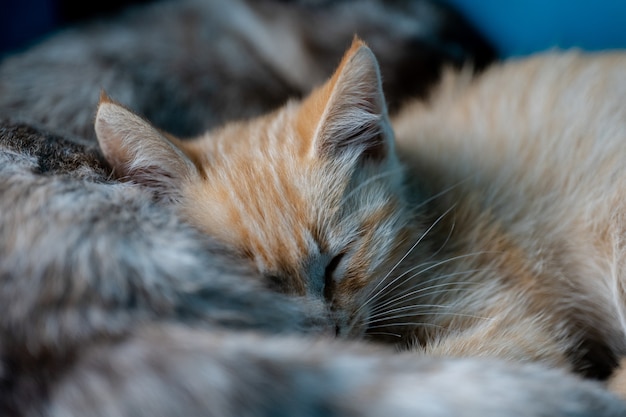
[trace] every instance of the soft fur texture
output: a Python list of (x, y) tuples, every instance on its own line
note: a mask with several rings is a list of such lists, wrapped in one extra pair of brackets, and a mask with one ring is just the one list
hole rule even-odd
[(278, 107), (291, 97), (304, 95), (328, 77), (355, 33), (367, 40), (380, 55), (389, 100), (396, 106), (412, 95), (425, 93), (439, 75), (443, 65), (461, 65), (469, 61), (481, 66), (491, 61), (495, 55), (490, 45), (452, 9), (431, 0), (344, 0), (338, 1), (274, 0), (170, 0), (136, 8), (119, 17), (70, 28), (21, 53), (6, 58), (0, 65), (0, 117), (43, 126), (56, 133), (94, 139), (93, 116), (100, 90), (104, 88), (118, 100), (144, 115), (159, 127), (182, 136), (199, 134), (228, 120), (258, 115)]
[(283, 292), (328, 304), (338, 336), (389, 341), (424, 355), (497, 358), (517, 362), (532, 362), (606, 379), (626, 352), (624, 320), (622, 221), (623, 154), (626, 84), (620, 79), (626, 67), (625, 54), (584, 55), (579, 53), (557, 53), (497, 66), (474, 78), (465, 73), (451, 73), (428, 103), (413, 103), (393, 121), (394, 137), (388, 117), (376, 59), (365, 45), (356, 40), (332, 78), (303, 101), (290, 103), (277, 112), (251, 121), (231, 124), (186, 143), (164, 135), (127, 110), (106, 99), (101, 103), (96, 121), (98, 138), (117, 175), (150, 186), (158, 196), (167, 196), (186, 220), (251, 260), (268, 285)]
[(246, 262), (177, 220), (169, 209), (151, 201), (150, 195), (138, 187), (113, 181), (93, 147), (9, 123), (0, 130), (0, 180), (2, 224), (0, 228), (0, 304), (4, 305), (0, 323), (0, 414), (8, 416), (108, 417), (119, 416), (264, 416), (291, 415), (325, 417), (334, 416), (479, 416), (572, 416), (621, 416), (625, 410), (622, 404), (598, 386), (556, 371), (491, 361), (418, 358), (381, 349), (329, 340), (323, 336), (334, 330), (324, 305), (305, 298), (271, 292), (259, 285), (261, 278)]
[[(559, 363), (561, 353), (539, 365), (505, 362), (493, 357), (529, 361), (524, 349), (536, 328), (554, 330), (522, 314), (510, 329), (521, 352), (500, 354), (497, 336), (490, 351), (482, 338), (451, 354), (461, 356), (483, 353), (490, 358), (434, 358), (448, 353), (441, 345), (460, 346), (484, 328), (455, 310), (436, 319), (443, 306), (420, 303), (423, 327), (412, 321), (418, 301), (405, 296), (406, 308), (397, 305), (401, 288), (387, 283), (408, 265), (393, 266), (418, 241), (416, 252), (429, 257), (405, 288), (451, 299), (451, 285), (418, 278), (458, 259), (449, 257), (459, 239), (448, 218), (459, 215), (437, 199), (442, 185), (427, 175), (414, 175), (418, 187), (404, 190), (375, 60), (368, 50), (356, 45), (333, 80), (300, 105), (293, 102), (271, 116), (210, 133), (208, 140), (183, 144), (104, 96), (95, 122), (107, 163), (92, 144), (92, 108), (102, 86), (162, 127), (186, 135), (230, 118), (251, 115), (279, 105), (292, 93), (303, 94), (323, 77), (334, 55), (352, 36), (353, 22), (379, 53), (392, 101), (429, 85), (416, 70), (433, 51), (435, 74), (443, 62), (472, 57), (472, 46), (457, 48), (462, 35), (447, 36), (451, 27), (462, 27), (449, 15), (443, 26), (428, 2), (314, 1), (289, 2), (176, 1), (143, 8), (110, 26), (97, 24), (59, 34), (40, 46), (5, 61), (0, 67), (0, 114), (11, 119), (0, 122), (0, 360), (0, 414), (14, 416), (345, 416), (624, 416), (626, 407), (600, 385), (545, 366)], [(291, 85), (301, 67), (277, 63), (263, 46), (282, 38), (295, 20), (304, 31), (304, 52), (315, 61), (303, 84)], [(337, 333), (342, 337), (401, 338), (401, 346), (424, 343), (433, 355), (401, 354), (358, 341), (332, 340)], [(238, 24), (229, 26), (209, 12), (218, 5), (227, 6)], [(426, 14), (429, 24), (398, 12), (406, 8)], [(286, 58), (298, 60), (302, 50), (280, 44)], [(432, 279), (472, 277), (472, 270), (455, 275), (432, 275)], [(421, 331), (432, 324), (448, 327), (436, 333)], [(385, 296), (399, 310), (383, 312)], [(395, 245), (399, 226), (406, 240)], [(331, 32), (328, 27), (345, 28), (346, 32)], [(278, 142), (286, 133), (294, 141)], [(527, 328), (528, 339), (518, 339)]]

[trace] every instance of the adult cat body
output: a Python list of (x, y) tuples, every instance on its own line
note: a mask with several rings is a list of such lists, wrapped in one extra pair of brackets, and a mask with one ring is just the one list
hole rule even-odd
[(172, 202), (189, 222), (252, 260), (269, 285), (280, 291), (327, 301), (339, 336), (391, 341), (429, 355), (494, 357), (569, 369), (591, 376), (606, 378), (626, 350), (622, 263), (623, 207), (622, 189), (626, 181), (624, 135), (626, 84), (620, 78), (626, 68), (626, 54), (585, 55), (574, 52), (548, 55), (502, 64), (475, 78), (463, 72), (449, 75), (428, 103), (414, 103), (389, 123), (376, 60), (368, 48), (356, 40), (332, 78), (302, 102), (291, 102), (271, 115), (226, 126), (187, 143), (160, 132), (104, 95), (96, 119), (96, 131), (102, 150), (118, 176), (149, 186), (159, 198)]
[(623, 78), (626, 56), (621, 52), (587, 55), (571, 52), (560, 54), (548, 54), (499, 66), (472, 81), (461, 73), (449, 77), (428, 105), (415, 104), (393, 121), (399, 153), (404, 157), (411, 179), (426, 198), (445, 192), (427, 203), (425, 213), (438, 214), (454, 206), (451, 216), (446, 216), (430, 239), (448, 241), (436, 257), (447, 263), (435, 274), (439, 285), (464, 281), (470, 291), (417, 301), (444, 305), (428, 322), (453, 330), (453, 337), (438, 338), (425, 349), (450, 354), (484, 354), (570, 364), (581, 373), (604, 377), (626, 351), (626, 321), (624, 227), (626, 172), (621, 161), (626, 157), (626, 113), (622, 104), (626, 96), (626, 85)]

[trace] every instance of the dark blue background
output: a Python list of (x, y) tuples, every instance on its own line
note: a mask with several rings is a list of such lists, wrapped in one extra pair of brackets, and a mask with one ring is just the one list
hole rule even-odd
[(84, 0), (80, 1), (72, 0), (0, 0), (0, 54), (21, 49), (49, 34), (59, 27), (97, 16), (106, 16), (118, 12), (129, 4), (147, 2), (151, 0)]
[(497, 48), (503, 56), (522, 55), (555, 47), (567, 48), (574, 47), (591, 50), (626, 48), (626, 0), (471, 0), (446, 0), (466, 16)]

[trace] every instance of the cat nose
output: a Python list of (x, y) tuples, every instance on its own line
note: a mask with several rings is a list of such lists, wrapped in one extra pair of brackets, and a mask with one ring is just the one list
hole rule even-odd
[(348, 315), (343, 312), (334, 312), (333, 317), (335, 336), (342, 339), (357, 339), (362, 336), (362, 332), (355, 326), (351, 326), (349, 320)]

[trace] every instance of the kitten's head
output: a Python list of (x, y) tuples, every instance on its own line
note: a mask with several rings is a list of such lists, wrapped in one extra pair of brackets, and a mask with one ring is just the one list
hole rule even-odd
[(403, 174), (396, 157), (376, 60), (366, 45), (356, 39), (332, 78), (302, 102), (292, 102), (272, 114), (246, 122), (233, 123), (193, 141), (181, 141), (155, 129), (142, 119), (104, 97), (97, 112), (96, 129), (101, 148), (117, 175), (153, 188), (156, 194), (178, 206), (183, 216), (194, 225), (251, 258), (271, 286), (281, 291), (325, 301), (336, 320), (338, 334), (361, 335), (366, 329), (367, 311), (376, 301), (369, 299), (385, 289), (385, 281), (409, 242), (406, 207), (402, 191)]

